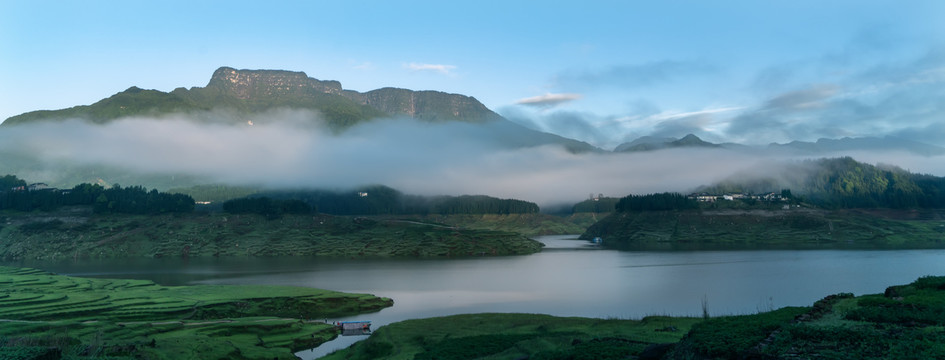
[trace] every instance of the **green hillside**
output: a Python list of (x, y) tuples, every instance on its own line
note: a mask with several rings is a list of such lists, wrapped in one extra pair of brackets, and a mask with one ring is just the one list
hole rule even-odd
[(314, 110), (321, 114), (330, 128), (340, 130), (370, 119), (393, 116), (408, 116), (424, 121), (461, 121), (477, 123), (505, 120), (472, 97), (433, 91), (416, 91), (404, 89), (386, 88), (363, 93), (343, 89), (338, 81), (323, 81), (308, 77), (305, 73), (279, 70), (237, 70), (226, 66), (216, 70), (206, 87), (178, 88), (168, 93), (133, 87), (90, 105), (85, 105), (59, 110), (46, 110), (30, 112), (9, 118), (1, 125), (9, 126), (43, 120), (59, 120), (79, 118), (96, 123), (104, 123), (126, 116), (160, 116), (173, 113), (195, 113), (194, 120), (200, 121), (203, 112), (215, 109), (229, 110), (227, 122), (243, 124), (248, 116), (273, 109), (285, 108)]
[(321, 319), (377, 311), (393, 304), (391, 299), (362, 294), (350, 294), (317, 289), (281, 286), (228, 286), (224, 285), (162, 286), (146, 280), (93, 279), (57, 275), (33, 269), (0, 267), (0, 358), (9, 359), (295, 359), (293, 352), (314, 347), (337, 336), (337, 330)]
[(93, 214), (91, 207), (64, 207), (56, 211), (27, 213), (19, 212), (0, 212), (0, 257), (7, 260), (26, 259), (41, 259), (169, 257), (288, 256), (365, 257), (459, 257), (528, 254), (540, 251), (542, 244), (517, 233), (455, 228), (447, 226), (396, 220), (380, 220), (322, 215), (299, 215), (287, 214), (275, 219), (253, 214), (171, 214), (153, 215)]
[(945, 211), (939, 210), (910, 211), (824, 210), (805, 208), (788, 209), (651, 211), (614, 213), (589, 227), (581, 239), (603, 238), (603, 246), (624, 249), (688, 250), (697, 249), (822, 249), (845, 248), (883, 249), (906, 248), (945, 248)]
[(582, 235), (583, 239), (602, 238), (606, 247), (621, 248), (696, 249), (703, 248), (943, 248), (945, 244), (945, 178), (910, 173), (899, 168), (882, 168), (846, 158), (812, 160), (784, 164), (782, 174), (766, 178), (737, 178), (700, 189), (701, 195), (714, 201), (697, 201), (694, 197), (671, 193), (625, 196), (614, 205), (617, 211), (593, 225)]
[(779, 192), (783, 189), (788, 189), (803, 201), (825, 208), (945, 208), (945, 178), (921, 174), (915, 174), (893, 166), (876, 166), (859, 162), (849, 157), (787, 162), (776, 172), (764, 177), (735, 175), (730, 179), (715, 185), (705, 187), (696, 191), (716, 194), (731, 193), (754, 193)]

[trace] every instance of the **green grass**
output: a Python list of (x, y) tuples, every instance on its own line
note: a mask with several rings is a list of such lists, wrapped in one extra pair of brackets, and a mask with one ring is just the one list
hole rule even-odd
[[(527, 356), (538, 359), (561, 359), (573, 356), (593, 356), (598, 359), (617, 358), (637, 354), (649, 344), (676, 342), (695, 324), (702, 319), (688, 318), (648, 317), (641, 320), (619, 320), (580, 318), (566, 318), (534, 314), (469, 314), (399, 322), (379, 328), (370, 338), (342, 351), (329, 355), (327, 359), (511, 359)], [(605, 354), (616, 354), (612, 358)]]
[(851, 294), (831, 295), (808, 308), (786, 308), (762, 314), (716, 318), (694, 326), (691, 331), (669, 354), (668, 359), (763, 358), (876, 359), (945, 359), (945, 288), (945, 277), (924, 277), (908, 285), (890, 287), (885, 294), (867, 295), (854, 298)]
[(205, 358), (290, 359), (293, 351), (313, 347), (336, 336), (336, 331), (331, 325), (307, 319), (321, 319), (376, 311), (392, 304), (392, 300), (364, 294), (350, 294), (316, 289), (282, 286), (161, 286), (149, 281), (80, 278), (56, 275), (33, 269), (0, 267), (0, 354), (0, 358), (15, 358), (21, 354), (32, 354), (36, 348), (56, 347), (63, 356), (80, 359), (124, 356), (153, 359)]
[(648, 317), (638, 321), (582, 318), (566, 318), (532, 314), (473, 314), (404, 321), (381, 327), (366, 340), (328, 356), (330, 360), (349, 359), (624, 359), (640, 356), (647, 347), (656, 344), (671, 344), (662, 359), (736, 359), (740, 358), (779, 359), (789, 358), (818, 359), (940, 359), (945, 357), (945, 277), (923, 277), (911, 284), (891, 287), (883, 294), (855, 297), (851, 294), (830, 295), (808, 307), (788, 307), (758, 314), (717, 317), (704, 320), (700, 318)]

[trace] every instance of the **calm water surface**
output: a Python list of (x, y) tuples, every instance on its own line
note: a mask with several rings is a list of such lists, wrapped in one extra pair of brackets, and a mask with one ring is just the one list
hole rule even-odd
[[(376, 313), (353, 317), (360, 320), (371, 320), (374, 327), (406, 319), (481, 312), (514, 312), (543, 313), (560, 316), (638, 318), (649, 315), (701, 316), (701, 299), (707, 298), (710, 315), (752, 313), (785, 306), (807, 306), (830, 293), (851, 292), (857, 295), (883, 292), (887, 286), (908, 283), (923, 275), (945, 275), (945, 250), (862, 251), (856, 250), (645, 252), (624, 252), (594, 248), (572, 236), (550, 236), (538, 238), (548, 246), (540, 253), (526, 256), (432, 260), (402, 259), (325, 259), (303, 258), (95, 261), (60, 263), (20, 263), (16, 265), (37, 267), (67, 275), (150, 279), (163, 284), (268, 284), (305, 286), (349, 292), (369, 293), (394, 299), (396, 305)], [(297, 353), (309, 360), (346, 346), (364, 337), (341, 337), (314, 350)]]

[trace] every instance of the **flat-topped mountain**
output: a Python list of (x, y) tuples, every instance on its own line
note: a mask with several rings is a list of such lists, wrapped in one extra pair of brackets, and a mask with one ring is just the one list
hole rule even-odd
[[(384, 88), (363, 93), (343, 89), (340, 82), (319, 80), (308, 76), (303, 72), (276, 70), (239, 70), (228, 67), (221, 67), (215, 71), (206, 87), (178, 88), (168, 93), (132, 87), (93, 104), (52, 111), (34, 111), (9, 118), (2, 124), (7, 126), (42, 120), (57, 120), (80, 118), (97, 123), (105, 123), (125, 116), (158, 116), (170, 113), (184, 113), (222, 108), (236, 110), (236, 114), (255, 113), (279, 107), (317, 110), (322, 114), (329, 125), (335, 128), (344, 128), (366, 120), (383, 117), (407, 116), (426, 121), (460, 121), (478, 123), (499, 120), (503, 118), (472, 97), (435, 91), (417, 91), (393, 88)], [(233, 122), (244, 122), (237, 115)]]
[[(355, 126), (383, 129), (388, 129), (382, 123), (394, 118), (411, 118), (423, 123), (456, 124), (461, 128), (434, 130), (456, 138), (456, 143), (473, 143), (488, 149), (514, 149), (551, 145), (575, 153), (602, 151), (584, 142), (530, 129), (503, 118), (473, 97), (436, 91), (417, 91), (395, 88), (384, 88), (362, 93), (344, 89), (340, 82), (314, 79), (303, 72), (276, 70), (240, 70), (222, 66), (214, 72), (206, 86), (187, 88), (181, 87), (169, 92), (132, 87), (92, 104), (57, 110), (34, 111), (11, 117), (0, 125), (0, 133), (14, 134), (24, 140), (80, 127), (91, 134), (101, 131), (105, 134), (116, 131), (114, 127), (98, 127), (125, 118), (146, 120), (150, 122), (183, 121), (193, 124), (203, 124), (243, 126), (283, 122), (296, 126), (298, 121), (310, 121), (320, 125), (309, 129), (319, 133), (322, 124), (329, 130), (325, 135), (339, 135)], [(45, 172), (44, 180), (59, 186), (71, 186), (77, 183), (102, 181), (141, 184), (148, 187), (164, 188), (197, 185), (189, 173), (168, 174), (151, 174), (99, 162), (89, 155), (78, 161), (46, 156), (41, 152), (27, 151), (26, 147), (9, 147), (0, 150), (0, 165), (7, 173), (30, 174)], [(131, 127), (123, 130), (128, 138), (146, 134), (144, 127)], [(187, 134), (163, 132), (151, 138), (160, 141)], [(376, 135), (380, 138), (410, 136), (402, 131), (383, 132)], [(93, 126), (74, 124), (60, 128), (57, 123), (75, 118)], [(400, 128), (406, 131), (426, 131), (424, 126), (407, 125)], [(284, 115), (283, 110), (303, 110), (300, 116)], [(33, 127), (21, 126), (27, 124), (54, 125)], [(220, 128), (200, 128), (210, 132)], [(308, 116), (307, 110), (318, 116)]]

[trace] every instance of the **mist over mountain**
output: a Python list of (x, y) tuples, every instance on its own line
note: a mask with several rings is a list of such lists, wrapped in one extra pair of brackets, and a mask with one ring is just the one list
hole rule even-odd
[(668, 148), (691, 147), (702, 147), (711, 148), (720, 147), (720, 145), (709, 143), (692, 134), (689, 134), (680, 139), (668, 138), (658, 138), (647, 136), (639, 138), (631, 142), (622, 144), (615, 148), (613, 152), (650, 151)]
[(288, 188), (350, 189), (378, 183), (417, 195), (483, 195), (532, 201), (542, 206), (577, 203), (590, 193), (614, 196), (669, 191), (686, 192), (739, 174), (749, 180), (780, 172), (785, 162), (825, 156), (850, 156), (862, 162), (893, 164), (919, 173), (945, 174), (945, 151), (937, 147), (893, 138), (857, 138), (757, 147), (709, 143), (692, 134), (681, 139), (645, 137), (607, 152), (583, 142), (530, 129), (504, 119), (470, 96), (438, 92), (385, 88), (362, 93), (343, 89), (339, 82), (316, 80), (301, 72), (274, 70), (238, 70), (224, 67), (217, 70), (206, 87), (179, 88), (169, 92), (131, 88), (95, 103), (61, 110), (31, 112), (10, 118), (0, 126), (0, 171), (66, 188), (81, 182), (146, 186), (161, 189), (211, 183), (258, 186), (271, 189)]
[(127, 117), (180, 118), (183, 114), (191, 121), (203, 123), (258, 124), (280, 119), (254, 116), (271, 110), (282, 109), (311, 110), (318, 114), (318, 126), (326, 126), (335, 131), (342, 131), (363, 122), (388, 118), (407, 117), (424, 122), (462, 122), (498, 126), (503, 130), (496, 133), (499, 141), (505, 141), (511, 147), (559, 144), (572, 151), (599, 151), (591, 145), (551, 134), (531, 130), (506, 120), (472, 97), (435, 91), (417, 91), (394, 88), (383, 88), (363, 93), (343, 89), (340, 82), (314, 79), (301, 72), (278, 70), (238, 70), (222, 66), (215, 71), (206, 87), (178, 88), (168, 93), (134, 87), (90, 105), (51, 111), (34, 111), (9, 118), (0, 125), (11, 126), (41, 121), (61, 121), (69, 119), (80, 119), (98, 124), (104, 124)]

